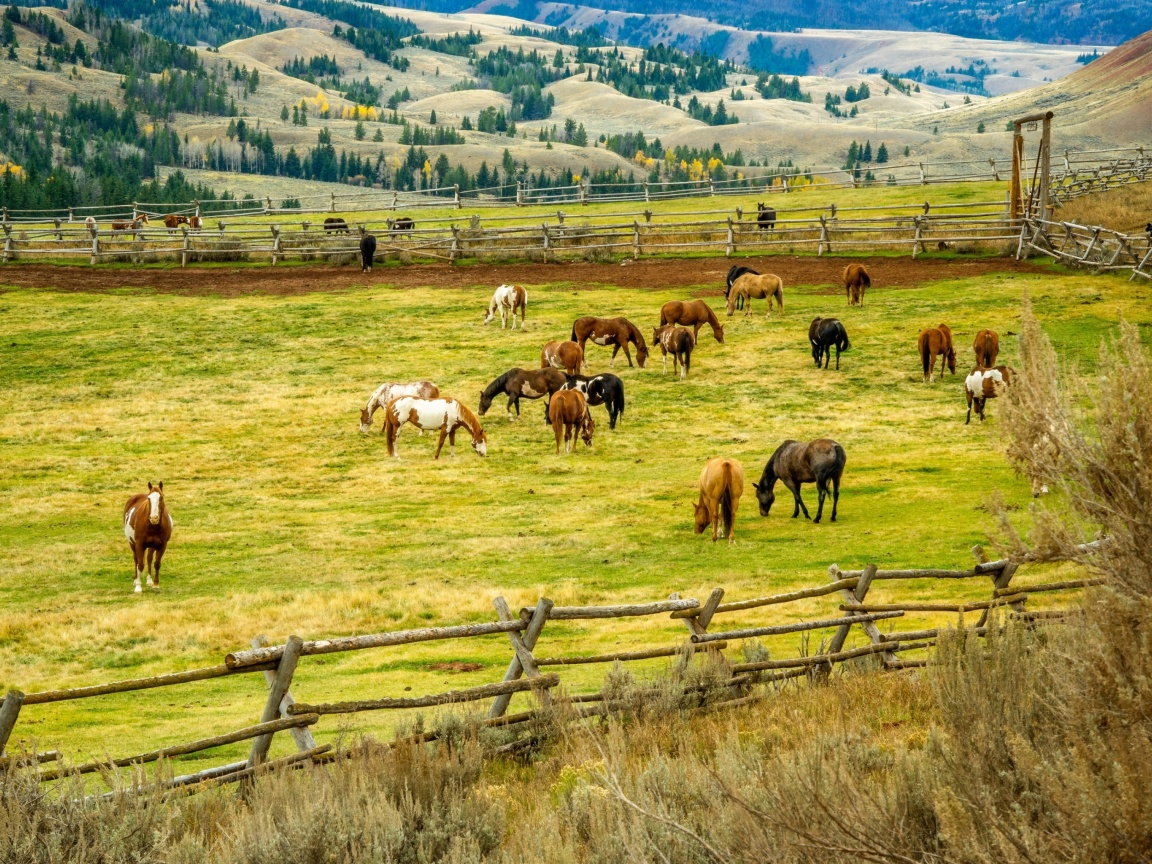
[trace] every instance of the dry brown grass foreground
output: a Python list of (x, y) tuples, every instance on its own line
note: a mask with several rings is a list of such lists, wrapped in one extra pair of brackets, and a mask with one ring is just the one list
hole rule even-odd
[(358, 744), (350, 761), (261, 780), (241, 801), (228, 789), (165, 803), (154, 793), (84, 803), (82, 786), (66, 784), (45, 797), (34, 781), (13, 771), (0, 786), (0, 860), (25, 862), (212, 861), (241, 862), (761, 862), (1138, 862), (1152, 857), (1152, 714), (1152, 597), (1148, 452), (1152, 452), (1152, 363), (1134, 328), (1125, 324), (1118, 344), (1103, 348), (1098, 374), (1090, 380), (1060, 368), (1026, 303), (1020, 383), (1007, 401), (1015, 436), (1010, 453), (1023, 471), (1044, 478), (1057, 491), (1041, 508), (1031, 542), (1010, 535), (1005, 544), (1022, 557), (1081, 555), (1068, 544), (1095, 530), (1108, 538), (1085, 564), (1105, 574), (1111, 583), (1088, 597), (1080, 621), (1030, 632), (1012, 622), (983, 639), (942, 638), (936, 665), (910, 676), (854, 669), (823, 686), (790, 688), (736, 711), (684, 712), (686, 684), (709, 700), (713, 677), (706, 666), (674, 666), (661, 692), (643, 698), (619, 669), (605, 687), (621, 711), (587, 725), (540, 721), (520, 748), (458, 720), (443, 720), (437, 741), (396, 746)]

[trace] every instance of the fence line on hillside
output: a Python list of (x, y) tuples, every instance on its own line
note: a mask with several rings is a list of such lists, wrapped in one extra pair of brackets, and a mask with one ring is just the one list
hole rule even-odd
[[(143, 212), (153, 217), (171, 214), (206, 218), (326, 213), (340, 213), (429, 208), (488, 208), (623, 202), (640, 202), (734, 195), (776, 195), (807, 187), (811, 177), (815, 188), (831, 189), (894, 186), (925, 186), (942, 183), (1003, 181), (1011, 176), (1011, 158), (871, 164), (867, 170), (885, 175), (874, 180), (841, 166), (765, 169), (765, 173), (740, 179), (681, 181), (637, 181), (633, 183), (594, 184), (587, 178), (565, 187), (533, 188), (530, 181), (463, 191), (457, 185), (410, 191), (377, 189), (344, 193), (331, 192), (291, 197), (302, 206), (295, 208), (276, 207), (271, 197), (172, 203), (138, 202), (33, 210), (3, 208), (2, 223), (83, 222), (89, 216), (99, 219), (133, 219)], [(1142, 147), (1084, 151), (1064, 150), (1063, 164), (1051, 170), (1050, 190), (1055, 203), (1092, 191), (1147, 179), (1152, 168), (1152, 156)], [(761, 170), (753, 167), (728, 166), (746, 173)]]
[[(957, 613), (956, 626), (980, 637), (986, 633), (991, 610), (1002, 608), (1031, 627), (1061, 622), (1074, 611), (1056, 609), (1030, 610), (1025, 605), (1033, 595), (1082, 590), (1102, 583), (1098, 578), (1026, 585), (1012, 584), (1019, 562), (988, 559), (977, 545), (975, 565), (965, 570), (918, 569), (884, 570), (873, 563), (853, 572), (830, 566), (828, 583), (786, 593), (724, 602), (725, 590), (716, 587), (704, 602), (673, 593), (667, 600), (625, 605), (562, 607), (545, 598), (514, 613), (502, 596), (494, 599), (497, 621), (308, 641), (292, 635), (281, 645), (268, 645), (263, 636), (254, 638), (251, 648), (229, 653), (222, 665), (132, 680), (31, 693), (9, 690), (0, 707), (0, 766), (21, 765), (45, 782), (97, 771), (109, 782), (119, 767), (138, 770), (140, 766), (243, 741), (253, 741), (248, 758), (174, 778), (163, 788), (185, 794), (229, 782), (246, 781), (261, 772), (342, 758), (330, 745), (316, 745), (312, 732), (324, 716), (449, 705), (491, 700), (484, 726), (525, 728), (542, 710), (561, 702), (573, 707), (575, 719), (603, 715), (619, 708), (609, 691), (552, 693), (564, 683), (560, 671), (542, 672), (541, 668), (565, 669), (575, 665), (631, 663), (675, 656), (682, 665), (702, 651), (725, 675), (714, 701), (702, 703), (701, 687), (687, 688), (683, 695), (697, 700), (686, 707), (718, 708), (739, 705), (768, 694), (756, 687), (795, 678), (825, 679), (837, 665), (874, 657), (880, 668), (893, 671), (930, 664), (924, 654), (948, 628), (938, 626), (881, 633), (877, 621), (905, 622), (931, 611)], [(56, 751), (2, 756), (18, 721), (28, 707), (262, 672), (268, 691), (258, 722), (232, 731), (127, 757), (99, 759), (67, 766)], [(337, 702), (298, 703), (291, 689), (299, 662), (307, 656), (409, 645), (424, 642), (489, 637), (507, 638), (511, 661), (500, 681), (431, 694)], [(685, 638), (655, 648), (543, 656), (541, 643), (550, 622), (601, 622), (654, 617), (683, 623)], [(869, 603), (870, 588), (887, 580), (964, 580), (983, 577), (992, 581), (988, 600), (940, 603)], [(839, 599), (838, 616), (768, 623), (742, 621), (726, 629), (709, 629), (723, 616), (832, 596)], [(770, 659), (754, 639), (793, 633), (805, 633), (798, 656)], [(285, 730), (295, 738), (296, 754), (268, 760), (273, 735)], [(538, 707), (509, 715), (510, 700), (517, 693), (531, 694)], [(734, 662), (722, 653), (738, 640), (744, 643), (742, 662)], [(845, 648), (853, 626), (863, 629), (867, 644)], [(807, 653), (807, 634), (825, 630), (816, 653)], [(530, 740), (515, 735), (500, 752), (512, 752)], [(969, 625), (963, 616), (979, 612), (978, 621)], [(1099, 541), (1081, 547), (1081, 552), (1099, 548)], [(425, 741), (435, 737), (431, 733), (415, 736)]]

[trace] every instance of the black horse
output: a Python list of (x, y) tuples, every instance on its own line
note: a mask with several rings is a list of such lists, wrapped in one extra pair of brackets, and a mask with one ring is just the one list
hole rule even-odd
[(838, 319), (817, 317), (810, 323), (809, 338), (812, 348), (812, 355), (818, 369), (823, 361), (823, 368), (827, 368), (831, 358), (831, 350), (834, 345), (836, 349), (836, 369), (839, 369), (840, 353), (849, 350), (850, 343), (844, 327)]
[(374, 256), (376, 251), (377, 242), (375, 236), (365, 232), (360, 241), (360, 252), (362, 260), (362, 272), (371, 271), (373, 267)]
[(618, 418), (623, 416), (625, 405), (623, 381), (613, 374), (606, 373), (590, 377), (579, 375), (569, 376), (561, 389), (570, 390), (577, 390), (584, 394), (589, 406), (604, 405), (608, 411), (610, 422), (610, 429), (615, 429)]
[[(761, 275), (759, 272), (751, 268), (742, 266), (732, 266), (728, 272), (726, 279), (726, 287), (724, 295), (727, 302), (732, 287), (737, 279), (746, 274)], [(736, 309), (743, 309), (744, 305), (744, 296), (738, 296)]]
[(759, 230), (774, 230), (777, 217), (775, 209), (762, 203), (757, 203), (757, 221)]
[(811, 518), (801, 496), (801, 484), (806, 483), (817, 483), (819, 503), (815, 524), (821, 521), (826, 497), (832, 497), (831, 521), (836, 522), (840, 483), (846, 462), (846, 453), (838, 443), (830, 439), (816, 439), (806, 444), (792, 440), (786, 440), (769, 459), (759, 482), (753, 484), (757, 496), (761, 516), (767, 517), (775, 500), (774, 485), (779, 479), (794, 495), (794, 519), (802, 510), (806, 518)]

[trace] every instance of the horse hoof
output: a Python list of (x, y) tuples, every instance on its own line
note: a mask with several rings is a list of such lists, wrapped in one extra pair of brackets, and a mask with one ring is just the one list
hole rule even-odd
[(138, 583), (134, 588), (134, 593), (142, 593), (142, 588)]

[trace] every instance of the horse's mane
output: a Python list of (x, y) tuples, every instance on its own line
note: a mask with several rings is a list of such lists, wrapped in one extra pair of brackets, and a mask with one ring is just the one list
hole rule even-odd
[(500, 375), (492, 382), (488, 386), (483, 392), (483, 397), (491, 398), (503, 391), (509, 377), (517, 372), (523, 371), (518, 366)]
[(461, 419), (469, 428), (474, 437), (478, 432), (482, 431), (482, 427), (478, 417), (464, 404), (456, 400), (457, 406)]
[(786, 440), (772, 454), (766, 464), (761, 480), (761, 486), (766, 481), (770, 483), (774, 483), (778, 476), (774, 466), (776, 458), (788, 447), (795, 442), (791, 440)]
[(703, 300), (699, 301), (707, 313), (708, 323), (714, 327), (719, 326), (719, 321), (713, 310)]
[(622, 318), (620, 319), (628, 330), (638, 348), (646, 348), (646, 344), (642, 334), (639, 328), (626, 318)]

